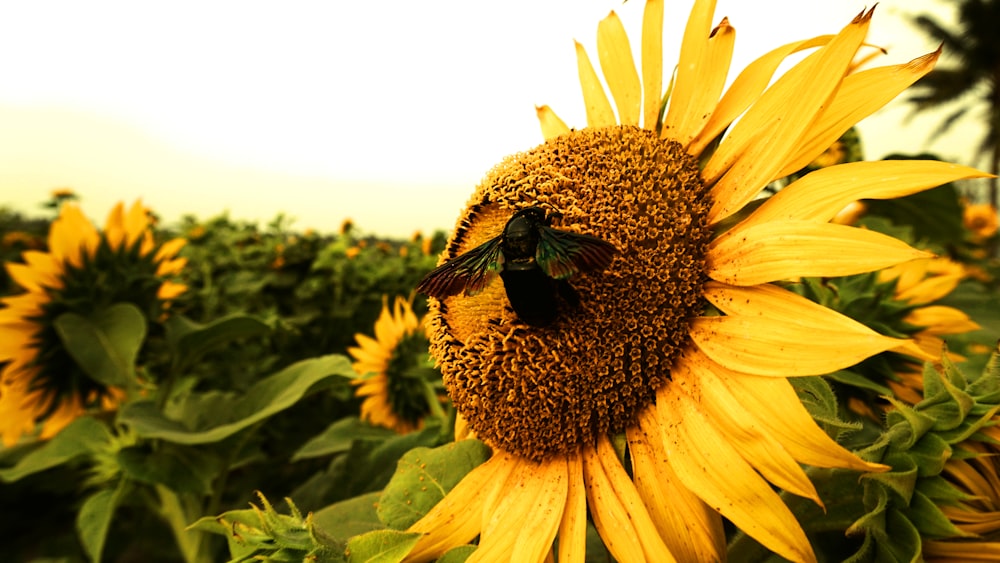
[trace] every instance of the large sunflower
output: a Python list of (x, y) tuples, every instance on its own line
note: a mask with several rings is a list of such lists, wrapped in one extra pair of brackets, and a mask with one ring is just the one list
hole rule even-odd
[(40, 438), (50, 437), (90, 408), (112, 408), (123, 396), (123, 391), (91, 379), (76, 363), (63, 345), (54, 323), (63, 313), (75, 313), (86, 316), (115, 303), (128, 302), (137, 306), (152, 320), (158, 319), (186, 286), (168, 280), (183, 268), (187, 259), (175, 257), (186, 241), (178, 238), (159, 245), (154, 239), (147, 208), (137, 201), (128, 211), (120, 202), (110, 213), (103, 231), (98, 231), (75, 204), (63, 203), (59, 216), (50, 226), (47, 252), (27, 251), (22, 254), (23, 263), (6, 263), (7, 272), (25, 292), (0, 299), (0, 413), (0, 436), (5, 447), (15, 444), (22, 435), (33, 433), (40, 424)]
[(427, 349), (427, 340), (422, 319), (418, 319), (413, 311), (411, 301), (397, 296), (391, 308), (385, 298), (380, 315), (374, 325), (375, 338), (359, 333), (354, 336), (359, 346), (348, 348), (349, 354), (356, 360), (352, 367), (361, 377), (352, 381), (356, 387), (356, 396), (364, 398), (361, 407), (361, 418), (375, 425), (391, 429), (402, 435), (422, 427), (424, 417), (430, 413), (420, 368)]
[[(610, 101), (582, 45), (576, 45), (588, 127), (572, 131), (547, 105), (537, 109), (546, 143), (501, 162), (478, 186), (442, 258), (451, 259), (499, 235), (514, 212), (533, 205), (548, 210), (557, 229), (596, 236), (615, 245), (620, 254), (605, 271), (572, 278), (580, 306), (566, 306), (550, 327), (528, 326), (512, 311), (499, 281), (476, 295), (431, 300), (431, 346), (455, 406), (477, 436), (492, 447), (495, 455), (468, 475), (410, 530), (425, 534), (409, 557), (425, 561), (479, 536), (475, 560), (539, 561), (548, 556), (558, 536), (558, 561), (583, 561), (588, 513), (613, 557), (619, 561), (723, 560), (725, 543), (721, 515), (779, 555), (798, 562), (815, 560), (807, 538), (774, 487), (822, 502), (800, 465), (880, 471), (836, 444), (814, 422), (786, 378), (829, 373), (886, 350), (917, 351), (914, 342), (885, 336), (783, 288), (778, 282), (803, 276), (841, 276), (879, 269), (928, 255), (886, 235), (828, 222), (850, 201), (896, 197), (955, 179), (983, 175), (972, 169), (939, 162), (860, 162), (829, 167), (806, 175), (766, 201), (753, 201), (764, 186), (809, 164), (857, 121), (876, 110), (933, 67), (937, 52), (900, 65), (849, 74), (851, 62), (865, 37), (872, 12), (862, 13), (839, 33), (781, 46), (750, 64), (724, 92), (735, 32), (726, 19), (713, 29), (714, 1), (696, 0), (685, 32), (674, 79), (664, 97), (662, 51), (663, 3), (646, 2), (641, 45), (641, 80), (623, 25), (613, 11), (598, 27), (597, 50)], [(775, 68), (791, 54), (809, 49), (813, 51), (770, 85)]]

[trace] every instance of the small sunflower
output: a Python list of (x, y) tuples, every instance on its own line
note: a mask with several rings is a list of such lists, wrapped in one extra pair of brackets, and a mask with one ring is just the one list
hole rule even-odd
[(984, 240), (996, 234), (1000, 220), (996, 209), (991, 204), (968, 204), (964, 207), (963, 216), (963, 225), (972, 233), (974, 240)]
[(186, 286), (170, 281), (185, 265), (187, 259), (175, 257), (186, 241), (178, 238), (162, 244), (155, 243), (150, 227), (148, 210), (137, 201), (127, 212), (120, 202), (110, 213), (103, 231), (98, 231), (75, 204), (64, 202), (58, 217), (50, 226), (47, 252), (27, 251), (22, 254), (23, 263), (6, 263), (7, 272), (25, 292), (0, 299), (0, 421), (0, 437), (5, 446), (12, 446), (23, 435), (34, 432), (40, 423), (40, 438), (49, 438), (87, 410), (93, 408), (113, 408), (125, 394), (121, 389), (108, 387), (91, 379), (76, 364), (63, 345), (53, 323), (62, 314), (71, 312), (86, 316), (115, 303), (129, 302), (137, 306), (151, 319), (158, 319), (168, 308), (171, 301), (186, 290)]
[(426, 384), (423, 377), (428, 344), (423, 321), (418, 319), (413, 310), (411, 301), (397, 296), (391, 309), (384, 298), (381, 313), (374, 326), (375, 338), (360, 333), (355, 335), (358, 346), (349, 348), (348, 352), (355, 359), (354, 370), (362, 377), (352, 382), (357, 386), (356, 397), (364, 397), (361, 407), (361, 418), (372, 424), (390, 429), (402, 434), (414, 431), (423, 426), (423, 420), (432, 410), (427, 401)]
[[(605, 271), (571, 279), (581, 303), (544, 328), (527, 325), (512, 311), (499, 281), (477, 294), (430, 301), (431, 346), (456, 409), (476, 435), (492, 447), (495, 455), (470, 473), (409, 531), (424, 533), (409, 559), (428, 560), (480, 536), (472, 560), (542, 561), (558, 536), (558, 561), (584, 561), (588, 513), (613, 558), (622, 561), (713, 561), (726, 556), (721, 515), (779, 555), (794, 561), (816, 560), (804, 532), (774, 487), (821, 502), (800, 464), (881, 471), (842, 448), (815, 424), (786, 378), (827, 374), (889, 349), (913, 347), (913, 342), (886, 337), (774, 283), (802, 276), (840, 276), (879, 269), (929, 255), (881, 233), (828, 223), (847, 203), (864, 198), (893, 198), (958, 178), (983, 176), (973, 169), (937, 162), (859, 162), (823, 168), (794, 182), (768, 200), (748, 206), (766, 185), (808, 165), (856, 122), (884, 104), (933, 67), (937, 52), (900, 65), (849, 73), (852, 59), (864, 40), (872, 12), (862, 13), (839, 33), (784, 45), (751, 63), (724, 93), (735, 34), (727, 19), (712, 28), (714, 1), (696, 0), (684, 34), (676, 76), (663, 97), (662, 1), (645, 3), (639, 77), (624, 27), (614, 11), (598, 26), (597, 48), (611, 103), (584, 48), (577, 43), (578, 64), (587, 115), (587, 129), (571, 130), (547, 105), (537, 109), (546, 143), (501, 162), (478, 186), (442, 258), (457, 257), (501, 233), (512, 213), (533, 205), (548, 209), (558, 229), (596, 236), (615, 245), (621, 253)], [(816, 49), (771, 84), (776, 67), (790, 54)]]

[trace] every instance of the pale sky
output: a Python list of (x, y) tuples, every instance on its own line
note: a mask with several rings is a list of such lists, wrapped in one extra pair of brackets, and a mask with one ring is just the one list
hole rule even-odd
[[(54, 188), (70, 187), (83, 196), (84, 212), (101, 220), (116, 201), (141, 198), (169, 223), (189, 212), (206, 219), (228, 209), (234, 219), (269, 221), (280, 211), (296, 219), (294, 226), (332, 232), (349, 216), (366, 233), (406, 237), (416, 230), (450, 229), (477, 182), (505, 155), (532, 148), (542, 141), (533, 106), (548, 103), (571, 127), (586, 125), (576, 72), (573, 38), (586, 44), (593, 60), (597, 22), (615, 8), (636, 42), (643, 3), (600, 0), (507, 0), (503, 2), (437, 1), (162, 2), (54, 0), (4, 3), (0, 8), (0, 205), (33, 212)], [(732, 76), (753, 58), (785, 42), (837, 31), (865, 6), (853, 0), (719, 0), (715, 21), (727, 15), (737, 34)], [(906, 106), (898, 102), (860, 125), (868, 158), (930, 149), (963, 162), (979, 132), (957, 134), (928, 146), (926, 138), (938, 119), (922, 116), (903, 128)], [(937, 47), (903, 19), (905, 13), (930, 12), (949, 22), (950, 3), (931, 0), (886, 0), (879, 3), (869, 41), (891, 49), (880, 65), (908, 61)], [(690, 0), (666, 0), (665, 65), (674, 63)]]

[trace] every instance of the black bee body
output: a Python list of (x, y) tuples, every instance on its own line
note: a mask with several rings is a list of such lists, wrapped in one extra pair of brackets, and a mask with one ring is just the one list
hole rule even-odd
[(533, 326), (546, 326), (552, 323), (558, 315), (558, 295), (571, 306), (579, 305), (579, 298), (567, 279), (580, 272), (602, 270), (609, 265), (618, 251), (613, 245), (596, 237), (564, 231), (552, 228), (544, 210), (538, 207), (530, 207), (516, 212), (507, 223), (502, 233), (496, 237), (438, 267), (422, 279), (416, 290), (439, 299), (460, 293), (475, 295), (484, 289), (498, 274), (502, 278), (510, 305), (520, 319)]

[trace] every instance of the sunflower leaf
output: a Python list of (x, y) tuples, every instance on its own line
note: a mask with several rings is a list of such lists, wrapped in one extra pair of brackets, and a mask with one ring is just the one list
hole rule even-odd
[[(119, 422), (129, 425), (141, 437), (162, 439), (179, 444), (201, 444), (217, 442), (292, 406), (319, 384), (332, 378), (341, 378), (352, 370), (350, 361), (342, 355), (329, 355), (298, 362), (279, 372), (257, 382), (242, 395), (230, 394), (222, 396), (215, 393), (211, 412), (202, 412), (203, 417), (193, 424), (188, 421), (169, 418), (157, 408), (153, 401), (138, 401), (127, 404), (119, 415)], [(200, 403), (201, 394), (191, 394), (184, 401)], [(197, 409), (181, 409), (188, 413)]]
[(384, 490), (377, 510), (379, 518), (389, 527), (404, 530), (418, 520), (443, 498), (464, 476), (489, 458), (490, 448), (478, 440), (468, 439), (435, 448), (417, 448), (405, 454), (399, 459), (396, 472)]
[(384, 441), (397, 435), (394, 431), (369, 424), (356, 417), (347, 417), (333, 423), (322, 433), (314, 437), (296, 451), (290, 461), (294, 462), (303, 459), (325, 456), (348, 451), (355, 440), (362, 439), (368, 439), (376, 441)]
[(57, 466), (100, 449), (112, 440), (111, 432), (104, 424), (92, 417), (85, 416), (75, 420), (50, 440), (39, 448), (24, 456), (17, 464), (10, 468), (0, 469), (0, 479), (10, 483), (27, 476)]
[(375, 530), (352, 538), (348, 543), (348, 561), (352, 563), (361, 562), (369, 562), (390, 563), (402, 561), (405, 556), (413, 549), (422, 534), (416, 533), (410, 533), (394, 530)]
[(327, 533), (343, 539), (375, 530), (384, 529), (384, 524), (379, 520), (376, 510), (382, 492), (373, 492), (335, 503), (314, 512), (313, 521), (316, 527), (323, 530)]
[(84, 372), (93, 379), (107, 386), (128, 387), (136, 384), (135, 363), (140, 348), (145, 338), (147, 329), (145, 317), (137, 307), (129, 303), (117, 303), (86, 317), (75, 313), (65, 313), (56, 318), (53, 324), (65, 348)]
[(268, 334), (272, 330), (269, 325), (255, 317), (237, 314), (218, 319), (206, 324), (197, 323), (180, 315), (171, 316), (166, 322), (167, 338), (178, 361), (178, 368), (182, 370), (186, 367), (194, 364), (206, 353), (233, 340)]
[(111, 521), (122, 494), (126, 481), (122, 480), (115, 489), (103, 489), (93, 494), (86, 499), (77, 514), (76, 527), (81, 542), (88, 557), (92, 561), (100, 561), (104, 545)]

